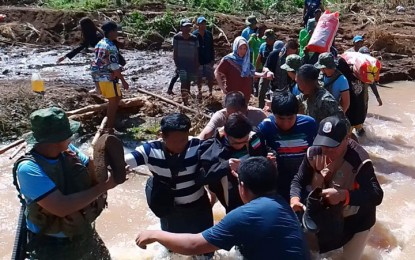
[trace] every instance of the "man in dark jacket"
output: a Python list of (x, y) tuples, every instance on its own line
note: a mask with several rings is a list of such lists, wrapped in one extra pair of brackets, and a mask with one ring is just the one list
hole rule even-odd
[(212, 182), (205, 180), (209, 185), (209, 189), (216, 194), (220, 202), (225, 208), (227, 213), (243, 204), (240, 198), (238, 190), (238, 179), (234, 176), (241, 161), (245, 160), (251, 156), (267, 156), (267, 149), (264, 141), (256, 132), (252, 131), (252, 127), (247, 118), (243, 115), (239, 113), (235, 113), (230, 115), (224, 127), (218, 130), (213, 138), (205, 141), (201, 148), (204, 151), (200, 158), (200, 162), (203, 170), (210, 173), (215, 172), (216, 177), (221, 172), (227, 172), (227, 175), (219, 181)]
[[(300, 201), (304, 196), (301, 191), (309, 192), (314, 189), (322, 189), (319, 196), (324, 205), (323, 211), (340, 208), (337, 224), (341, 223), (341, 227), (337, 225), (328, 227), (329, 223), (335, 223), (331, 219), (323, 220), (314, 218), (319, 230), (317, 234), (320, 252), (322, 253), (343, 247), (342, 259), (360, 259), (369, 236), (369, 232), (376, 221), (376, 207), (382, 202), (383, 192), (376, 177), (373, 165), (367, 152), (357, 143), (349, 138), (349, 128), (346, 120), (331, 116), (322, 120), (319, 126), (318, 134), (314, 141), (313, 146), (309, 148), (297, 174), (292, 182), (290, 195), (291, 199), (290, 204), (294, 211), (302, 211), (304, 206)], [(312, 209), (308, 206), (305, 214)], [(333, 230), (336, 230), (335, 236), (331, 235)]]

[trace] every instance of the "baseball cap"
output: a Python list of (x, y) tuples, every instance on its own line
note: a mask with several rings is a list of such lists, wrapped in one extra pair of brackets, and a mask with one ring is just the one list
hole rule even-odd
[(191, 19), (183, 18), (185, 19), (181, 19), (180, 22), (180, 26), (183, 27), (187, 26), (191, 26), (193, 25), (191, 21), (189, 20)]
[(337, 116), (331, 116), (326, 118), (321, 121), (319, 126), (318, 133), (312, 145), (319, 146), (324, 146), (333, 148), (339, 146), (340, 144), (347, 135), (348, 131), (348, 127), (346, 121), (346, 120), (338, 118)]
[(285, 43), (283, 41), (279, 41), (279, 40), (275, 42), (274, 42), (273, 46), (273, 50), (282, 50), (280, 49), (284, 48)]
[(329, 52), (326, 52), (319, 55), (318, 61), (314, 66), (318, 69), (325, 69), (323, 68), (331, 69), (335, 69), (336, 67), (336, 63), (333, 54)]
[(275, 32), (271, 29), (267, 29), (266, 31), (265, 29), (264, 36), (261, 38), (265, 40), (268, 39), (275, 39), (276, 37)]
[(285, 71), (297, 72), (302, 65), (302, 61), (300, 56), (296, 54), (292, 54), (288, 56), (287, 56), (285, 64), (284, 63), (281, 67), (281, 69), (287, 70)]
[(205, 17), (201, 16), (197, 18), (197, 24), (201, 24), (202, 22), (207, 21)]
[(353, 43), (357, 43), (357, 42), (365, 40), (362, 38), (364, 37), (360, 35), (356, 35), (353, 39)]

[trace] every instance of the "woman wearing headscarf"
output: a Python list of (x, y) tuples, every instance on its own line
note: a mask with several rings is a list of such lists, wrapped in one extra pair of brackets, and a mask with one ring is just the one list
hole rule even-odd
[(219, 86), (222, 90), (224, 94), (234, 91), (239, 91), (243, 93), (248, 104), (252, 91), (253, 77), (267, 77), (268, 74), (271, 78), (271, 74), (255, 72), (255, 68), (250, 61), (250, 51), (248, 46), (248, 42), (244, 38), (239, 36), (234, 40), (233, 45), (233, 51), (222, 59), (215, 71), (215, 77), (217, 81)]

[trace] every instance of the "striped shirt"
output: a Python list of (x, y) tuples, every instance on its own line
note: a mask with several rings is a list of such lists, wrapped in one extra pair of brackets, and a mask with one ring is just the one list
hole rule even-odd
[(174, 192), (176, 204), (186, 204), (194, 202), (201, 198), (204, 194), (205, 191), (203, 185), (195, 183), (198, 176), (198, 153), (202, 140), (195, 138), (189, 140), (184, 156), (181, 154), (177, 155), (183, 158), (179, 170), (178, 175), (172, 178), (172, 173), (166, 160), (166, 153), (163, 148), (163, 143), (160, 141), (154, 141), (146, 143), (138, 147), (132, 152), (124, 156), (127, 164), (134, 168), (141, 165), (146, 165), (154, 176), (158, 176), (168, 182), (172, 182), (175, 187)]

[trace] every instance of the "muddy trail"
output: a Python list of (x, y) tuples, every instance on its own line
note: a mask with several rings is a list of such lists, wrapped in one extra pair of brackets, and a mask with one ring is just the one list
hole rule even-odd
[[(149, 21), (167, 12), (172, 12), (177, 19), (184, 17), (198, 17), (198, 13), (181, 7), (150, 3), (126, 10), (101, 10), (93, 12), (77, 11), (64, 11), (30, 7), (0, 6), (0, 14), (5, 14), (6, 18), (0, 25), (0, 131), (2, 140), (15, 139), (28, 130), (28, 115), (35, 109), (51, 105), (57, 105), (68, 111), (93, 104), (101, 104), (105, 102), (100, 96), (88, 92), (93, 86), (88, 69), (94, 54), (84, 53), (57, 66), (56, 62), (57, 58), (70, 50), (70, 46), (76, 44), (81, 38), (77, 22), (83, 17), (89, 16), (99, 24), (108, 19), (123, 23), (126, 17), (134, 11), (139, 12)], [(381, 84), (399, 80), (412, 80), (415, 76), (415, 64), (413, 58), (415, 47), (412, 42), (415, 37), (415, 26), (413, 22), (415, 10), (407, 8), (405, 12), (398, 13), (393, 9), (381, 9), (373, 5), (350, 4), (332, 7), (332, 11), (341, 9), (340, 26), (335, 42), (340, 54), (351, 46), (352, 37), (357, 33), (365, 36), (366, 44), (382, 61)], [(141, 96), (149, 102), (133, 113), (135, 117), (149, 116), (158, 118), (168, 112), (180, 110), (176, 107), (165, 103), (155, 98), (139, 94), (137, 89), (142, 88), (177, 102), (181, 101), (179, 95), (179, 83), (175, 87), (176, 95), (170, 96), (165, 93), (170, 80), (174, 73), (171, 49), (171, 36), (177, 28), (176, 24), (171, 24), (172, 32), (164, 37), (155, 32), (139, 37), (129, 32), (128, 26), (123, 27), (126, 50), (122, 50), (127, 62), (125, 73), (132, 88), (123, 94), (125, 98)], [(240, 34), (244, 27), (244, 15), (237, 16), (217, 13), (212, 18), (212, 29), (218, 62), (226, 53), (230, 52), (233, 39)], [(286, 40), (292, 38), (297, 39), (301, 26), (301, 10), (295, 14), (285, 15), (271, 15), (257, 14), (260, 21), (276, 32), (278, 39)], [(210, 113), (221, 108), (221, 93), (215, 90), (213, 99), (205, 97), (201, 103), (194, 98), (191, 107), (203, 113)], [(40, 72), (46, 83), (47, 90), (44, 97), (30, 92), (30, 77), (33, 72)], [(99, 113), (86, 123), (93, 127), (102, 118), (103, 113)], [(131, 119), (130, 111), (125, 111), (126, 117), (121, 114), (119, 126), (125, 125), (125, 120)], [(193, 95), (197, 94), (196, 87), (192, 87)]]

